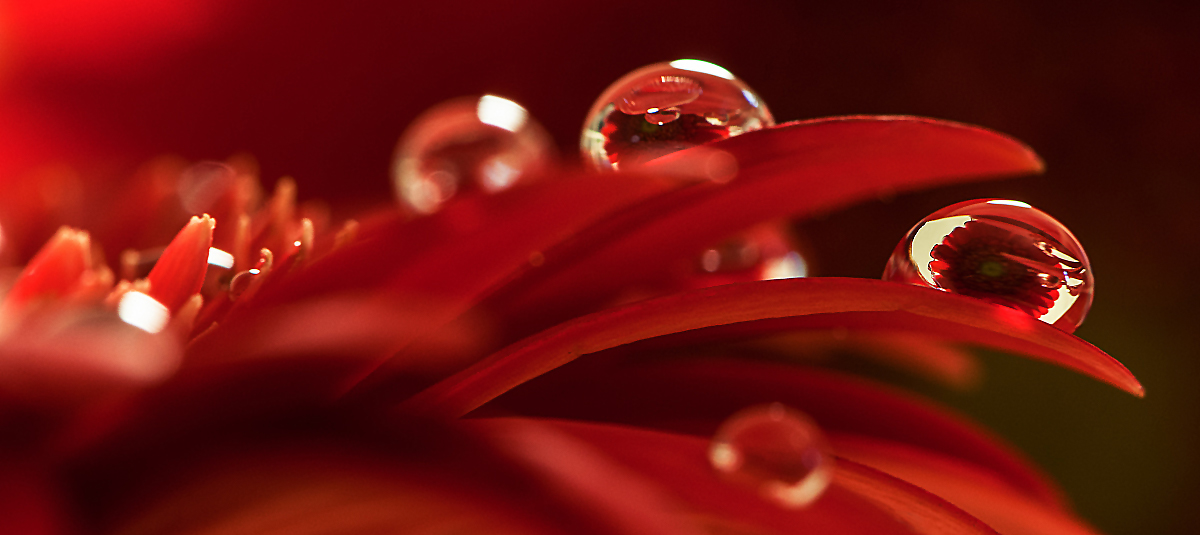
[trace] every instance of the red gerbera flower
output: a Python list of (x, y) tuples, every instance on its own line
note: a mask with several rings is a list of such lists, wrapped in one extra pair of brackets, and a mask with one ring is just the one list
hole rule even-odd
[[(946, 236), (942, 243), (934, 247), (930, 255), (936, 260), (929, 265), (938, 285), (950, 291), (1015, 307), (1025, 311), (1036, 317), (1042, 316), (1054, 303), (1065, 276), (1061, 276), (1051, 281), (1045, 280), (1043, 272), (1054, 267), (1045, 253), (1023, 233), (1016, 233), (986, 221), (969, 221)], [(1039, 263), (1047, 264), (1044, 270), (1032, 269)]]
[[(295, 183), (282, 179), (269, 197), (261, 193), (253, 167), (242, 162), (184, 167), (163, 161), (108, 195), (103, 217), (71, 212), (69, 203), (32, 204), (30, 223), (12, 235), (24, 242), (56, 214), (97, 224), (96, 234), (65, 226), (29, 261), (10, 287), (0, 318), (0, 533), (84, 534), (159, 533), (843, 533), (1092, 533), (1042, 472), (991, 432), (919, 396), (842, 372), (785, 362), (818, 337), (853, 338), (904, 367), (960, 385), (973, 369), (957, 344), (971, 344), (1054, 363), (1140, 396), (1143, 388), (1125, 367), (1098, 349), (1019, 310), (980, 299), (877, 280), (817, 278), (746, 282), (679, 291), (678, 267), (737, 232), (782, 218), (812, 215), (887, 193), (1042, 170), (1040, 159), (1018, 141), (980, 128), (923, 118), (872, 116), (806, 120), (722, 140), (680, 116), (678, 132), (652, 131), (663, 140), (681, 134), (707, 143), (646, 162), (637, 175), (554, 168), (529, 187), (453, 201), (431, 216), (413, 219), (389, 210), (338, 223), (321, 206), (297, 204)], [(753, 486), (769, 469), (741, 482), (713, 464), (710, 441), (728, 417), (763, 403), (780, 403), (811, 416), (803, 430), (828, 438), (827, 485), (803, 500), (780, 503)], [(1014, 257), (1031, 258), (1024, 249), (970, 225), (935, 248), (936, 272), (957, 289), (987, 287), (1034, 311), (1045, 300), (1022, 278), (987, 283), (993, 268), (968, 250), (978, 238)], [(732, 164), (728, 183), (677, 184), (661, 171), (715, 155)], [(753, 458), (760, 465), (788, 465), (787, 447)], [(803, 479), (818, 462), (807, 458), (784, 479)], [(92, 236), (103, 236), (109, 257), (99, 252)]]

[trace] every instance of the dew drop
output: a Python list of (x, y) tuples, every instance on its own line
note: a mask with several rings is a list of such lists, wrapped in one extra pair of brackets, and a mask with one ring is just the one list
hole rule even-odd
[(818, 426), (804, 414), (777, 402), (743, 409), (723, 422), (715, 434), (709, 450), (709, 461), (721, 476), (731, 481), (756, 488), (761, 495), (781, 505), (791, 508), (805, 507), (820, 497), (832, 481), (834, 461), (831, 450)]
[(804, 277), (808, 275), (808, 265), (793, 234), (780, 224), (769, 223), (753, 227), (702, 251), (684, 277), (689, 288), (699, 288), (741, 282)]
[(1022, 202), (996, 199), (980, 199), (955, 204), (931, 214), (911, 229), (892, 254), (885, 269), (883, 279), (920, 285), (969, 296), (1021, 310), (1042, 321), (1067, 332), (1073, 332), (1083, 321), (1092, 303), (1094, 284), (1091, 266), (1081, 245), (1066, 227), (1045, 213)]
[(698, 60), (681, 60), (647, 66), (629, 73), (607, 88), (592, 106), (583, 129), (580, 146), (584, 157), (600, 170), (628, 168), (676, 151), (774, 125), (774, 119), (765, 104), (747, 85), (718, 66)]
[(549, 163), (552, 156), (552, 145), (548, 135), (523, 107), (509, 100), (490, 95), (475, 98), (459, 98), (442, 103), (428, 110), (416, 119), (399, 140), (393, 160), (392, 177), (397, 196), (403, 204), (421, 214), (434, 213), (451, 198), (467, 195), (496, 193), (528, 181)]

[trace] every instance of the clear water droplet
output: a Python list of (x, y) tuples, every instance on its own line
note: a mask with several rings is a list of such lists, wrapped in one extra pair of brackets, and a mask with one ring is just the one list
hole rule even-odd
[(778, 403), (750, 407), (735, 414), (721, 424), (713, 438), (709, 452), (710, 462), (716, 471), (729, 480), (755, 488), (765, 497), (786, 507), (804, 507), (818, 499), (833, 480), (834, 459), (830, 448), (818, 426), (804, 414)]
[(442, 103), (426, 111), (413, 122), (400, 139), (394, 156), (392, 173), (395, 190), (402, 203), (421, 214), (432, 213), (453, 197), (465, 195), (495, 193), (527, 181), (548, 164), (552, 156), (552, 146), (549, 136), (524, 108), (509, 100), (489, 95), (477, 98), (459, 98)]
[(645, 113), (644, 117), (647, 122), (657, 126), (661, 126), (672, 122), (680, 117), (680, 112), (678, 108), (673, 107), (664, 109), (656, 108), (651, 108)]
[[(624, 76), (606, 89), (591, 108), (582, 133), (581, 148), (585, 158), (602, 170), (629, 168), (670, 153), (697, 145), (772, 126), (774, 120), (768, 108), (749, 87), (720, 67), (696, 60), (681, 60), (642, 67)], [(663, 116), (661, 110), (672, 110), (670, 115)]]
[(687, 287), (698, 288), (749, 281), (804, 277), (808, 274), (807, 262), (800, 252), (794, 236), (780, 224), (763, 224), (740, 233), (703, 251), (694, 263), (686, 277)]
[(1082, 246), (1064, 225), (1043, 212), (1022, 202), (993, 199), (982, 199), (959, 203), (935, 212), (914, 226), (893, 252), (884, 273), (883, 279), (921, 285), (977, 298), (1021, 310), (1042, 321), (1067, 332), (1073, 332), (1083, 321), (1092, 303), (1094, 288), (1092, 270)]

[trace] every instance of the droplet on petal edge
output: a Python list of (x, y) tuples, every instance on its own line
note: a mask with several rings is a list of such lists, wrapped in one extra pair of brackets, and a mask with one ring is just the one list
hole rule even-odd
[(584, 158), (601, 170), (628, 169), (658, 157), (694, 146), (773, 126), (774, 120), (768, 108), (752, 89), (723, 68), (701, 60), (678, 60), (643, 67), (624, 76), (607, 88), (592, 106), (583, 129), (580, 145)]
[(731, 481), (756, 488), (764, 497), (788, 508), (805, 507), (819, 498), (832, 481), (834, 461), (830, 447), (817, 425), (805, 415), (780, 403), (748, 407), (735, 414), (722, 423), (713, 438), (709, 451), (709, 460), (716, 471)]
[(911, 229), (890, 257), (883, 276), (885, 280), (916, 284), (980, 299), (1017, 309), (1070, 334), (1082, 323), (1092, 303), (1094, 290), (1092, 269), (1082, 246), (1066, 227), (1045, 213), (1022, 202), (1002, 199), (980, 199), (955, 204), (931, 214)]
[(426, 111), (413, 122), (398, 142), (393, 161), (392, 176), (396, 193), (401, 203), (420, 214), (432, 213), (453, 197), (478, 193), (497, 193), (527, 180), (548, 164), (552, 154), (552, 144), (548, 135), (523, 107), (507, 99), (491, 95), (475, 98), (459, 98), (442, 103)]

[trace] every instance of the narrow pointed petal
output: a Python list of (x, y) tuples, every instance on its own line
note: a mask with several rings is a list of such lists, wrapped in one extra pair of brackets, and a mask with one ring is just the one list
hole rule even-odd
[(600, 354), (568, 364), (518, 387), (478, 410), (478, 414), (516, 414), (553, 418), (608, 422), (711, 437), (726, 418), (747, 406), (778, 402), (793, 407), (812, 417), (826, 432), (856, 435), (912, 445), (973, 466), (1049, 507), (1066, 507), (1060, 490), (1039, 470), (1003, 440), (965, 418), (917, 396), (859, 378), (809, 368), (754, 361), (743, 358), (713, 359), (658, 357), (653, 351), (634, 354)]
[[(698, 517), (716, 530), (738, 526), (750, 532), (782, 533), (893, 534), (909, 533), (932, 534), (996, 534), (990, 528), (936, 496), (877, 471), (848, 462), (839, 463), (831, 486), (821, 498), (806, 508), (785, 508), (765, 500), (753, 490), (721, 480), (710, 465), (707, 457), (708, 439), (607, 425), (548, 420), (542, 422), (583, 441), (637, 472), (647, 475), (691, 506)], [(476, 419), (469, 423), (484, 429), (500, 429), (522, 423), (519, 419)]]
[[(513, 282), (486, 302), (485, 308), (500, 317), (509, 318), (515, 336), (519, 338), (601, 305), (622, 288), (662, 278), (674, 262), (694, 255), (734, 233), (761, 222), (828, 211), (886, 193), (1042, 171), (1044, 165), (1029, 148), (1011, 138), (978, 127), (923, 118), (854, 116), (805, 121), (750, 133), (703, 146), (703, 150), (721, 149), (736, 157), (740, 169), (737, 177), (726, 184), (700, 184), (652, 199), (585, 232), (562, 247), (548, 252), (545, 267)], [(659, 159), (665, 164), (674, 159), (687, 158), (688, 150)]]
[(77, 290), (84, 276), (92, 266), (90, 238), (87, 232), (70, 228), (64, 226), (46, 243), (25, 267), (6, 297), (6, 304), (17, 305), (39, 299), (52, 299), (69, 295)]
[(1096, 531), (1066, 510), (1033, 498), (1019, 491), (1004, 481), (971, 465), (908, 445), (859, 437), (834, 435), (831, 439), (839, 456), (864, 464), (919, 486), (945, 499), (992, 526), (1006, 535), (1099, 535)]
[(212, 243), (215, 220), (205, 214), (201, 217), (193, 217), (170, 243), (148, 275), (150, 286), (149, 295), (160, 302), (172, 312), (176, 311), (193, 295), (199, 292), (203, 284), (208, 262), (209, 249)]
[(1116, 360), (1087, 343), (1018, 311), (975, 299), (919, 287), (867, 279), (813, 278), (769, 281), (715, 287), (631, 304), (581, 317), (517, 343), (422, 392), (405, 403), (408, 409), (450, 415), (464, 414), (514, 387), (583, 355), (658, 336), (716, 326), (775, 319), (794, 321), (788, 328), (804, 327), (803, 322), (812, 320), (817, 328), (841, 327), (915, 331), (1017, 353), (1063, 366), (1140, 396), (1144, 391), (1134, 376)]

